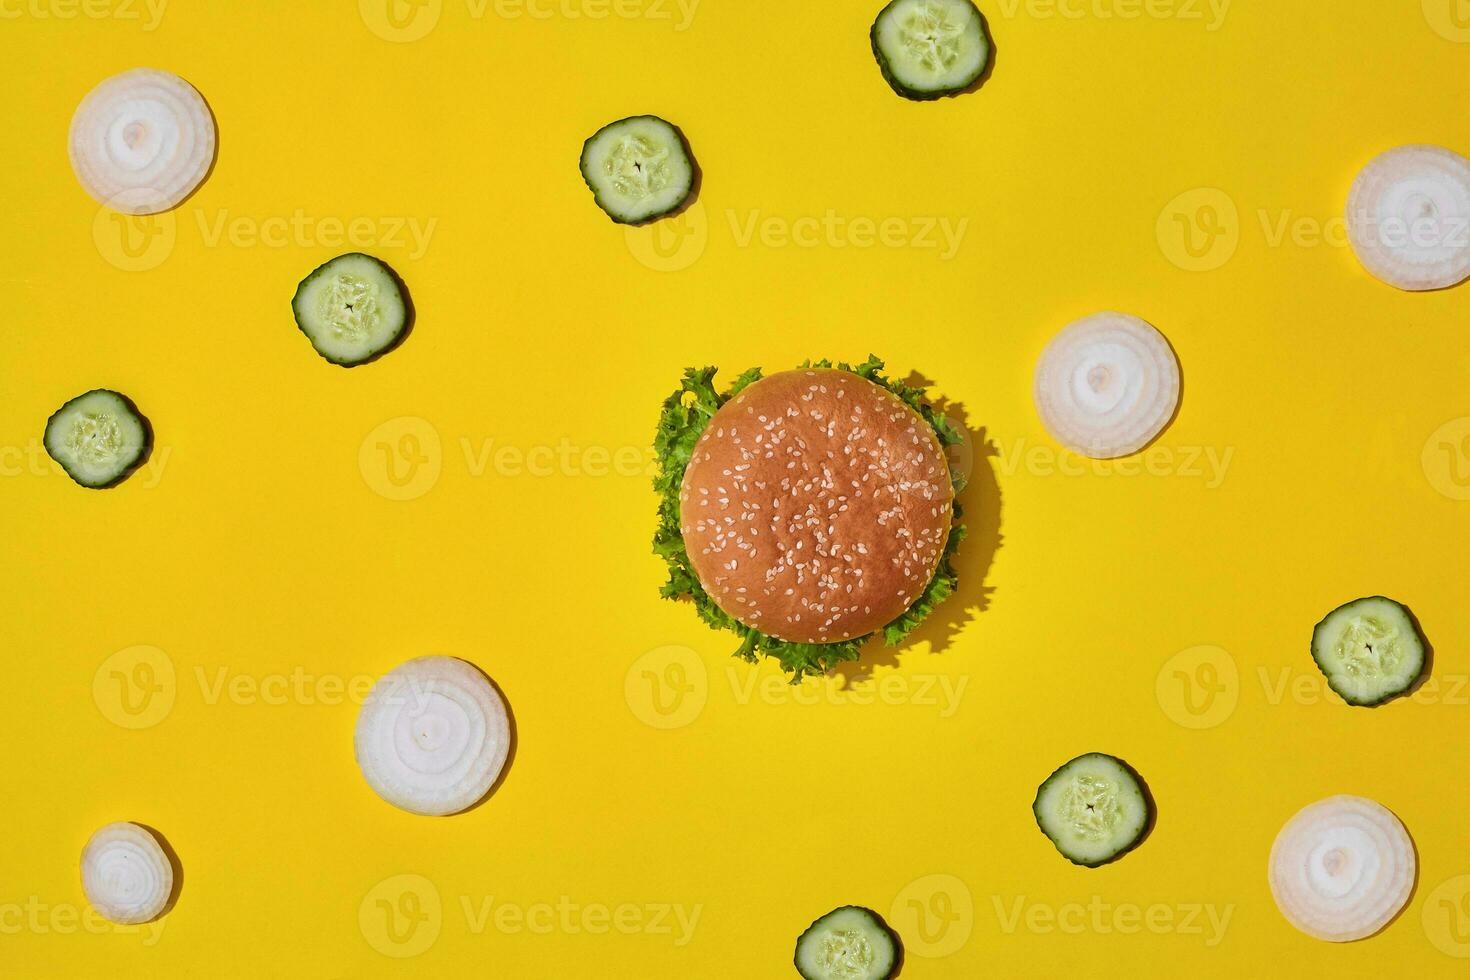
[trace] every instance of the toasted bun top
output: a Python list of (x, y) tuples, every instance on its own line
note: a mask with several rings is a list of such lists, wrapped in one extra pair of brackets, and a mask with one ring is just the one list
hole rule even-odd
[(842, 370), (800, 369), (776, 374), (748, 386), (716, 413), (694, 448), (681, 488), (681, 527), (688, 555), (703, 587), (723, 610), (744, 624), (784, 641), (815, 643), (837, 642), (873, 633), (904, 612), (928, 585), (943, 553), (952, 517), (953, 487), (942, 446), (924, 419), (884, 387)]

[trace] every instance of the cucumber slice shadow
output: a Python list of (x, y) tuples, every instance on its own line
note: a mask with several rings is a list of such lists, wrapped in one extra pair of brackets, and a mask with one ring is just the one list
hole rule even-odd
[(170, 892), (162, 911), (150, 921), (157, 921), (170, 913), (177, 903), (182, 892), (184, 881), (184, 868), (174, 848), (164, 835), (153, 826), (139, 822), (134, 822), (139, 827), (146, 831), (155, 839), (172, 869), (173, 879)]
[(1130, 845), (1107, 860), (1091, 867), (1101, 867), (1115, 862), (1127, 854), (1138, 848), (1150, 838), (1157, 824), (1159, 810), (1153, 793), (1147, 782), (1137, 769), (1126, 760), (1115, 756), (1118, 763), (1135, 779), (1147, 805), (1148, 812), (1143, 830)]
[[(679, 216), (689, 210), (698, 199), (702, 190), (703, 176), (703, 170), (698, 160), (695, 156), (687, 138), (679, 126), (673, 126), (682, 144), (691, 168), (691, 172), (689, 192), (684, 199), (675, 209), (659, 217), (666, 218)], [(641, 222), (640, 225), (652, 222)], [(650, 220), (660, 220), (656, 218)]]
[(966, 534), (951, 559), (958, 578), (958, 588), (898, 645), (888, 646), (879, 633), (864, 645), (860, 659), (837, 664), (831, 673), (843, 678), (845, 687), (871, 680), (875, 666), (898, 667), (904, 654), (922, 643), (928, 643), (931, 655), (947, 652), (968, 626), (989, 608), (995, 588), (985, 584), (1003, 540), (1001, 529), (1003, 500), (993, 462), (999, 455), (999, 449), (989, 438), (986, 427), (971, 428), (967, 405), (932, 393), (934, 383), (918, 372), (911, 372), (902, 382), (911, 387), (931, 389), (926, 400), (937, 416), (942, 416), (963, 433), (966, 442), (953, 448), (970, 458), (955, 460), (967, 480), (956, 496), (957, 522), (966, 525)]
[(897, 980), (902, 976), (906, 962), (906, 951), (900, 933), (880, 915), (869, 910), (888, 933), (893, 944), (894, 950), (894, 960), (892, 968), (886, 980)]
[[(1423, 661), (1419, 675), (1405, 690), (1371, 707), (1376, 707), (1402, 697), (1410, 697), (1433, 677), (1435, 654), (1434, 648), (1423, 629), (1416, 613), (1409, 606), (1404, 606), (1406, 613), (1423, 649)], [(1416, 887), (1417, 885), (1417, 864), (1416, 866)]]
[(999, 48), (991, 31), (990, 24), (984, 13), (980, 12), (981, 31), (989, 46), (986, 66), (975, 80), (962, 89), (950, 94), (951, 97), (973, 93), (984, 87), (994, 72), (998, 58)]
[(478, 809), (496, 795), (510, 774), (516, 758), (518, 746), (518, 728), (512, 703), (496, 681), (490, 677), (478, 664), (466, 660), (465, 662), (484, 678), (496, 692), (505, 707), (507, 718), (508, 742), (506, 759), (496, 778), (484, 795), (467, 807), (446, 816), (453, 817), (470, 813)]
[(404, 307), (404, 323), (402, 328), (394, 338), (381, 349), (361, 360), (350, 363), (342, 363), (322, 356), (330, 362), (344, 368), (353, 368), (373, 363), (388, 354), (398, 349), (409, 337), (416, 325), (416, 308), (407, 285), (397, 270), (386, 262), (373, 256), (367, 256), (378, 262), (398, 288)]

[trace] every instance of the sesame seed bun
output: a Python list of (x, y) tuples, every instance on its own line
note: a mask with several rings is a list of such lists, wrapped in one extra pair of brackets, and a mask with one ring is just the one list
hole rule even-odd
[(780, 640), (809, 643), (838, 642), (870, 634), (902, 614), (925, 589), (941, 559), (952, 519), (953, 487), (943, 450), (929, 423), (887, 389), (846, 371), (798, 368), (754, 382), (720, 408), (696, 444), (681, 487), (681, 528), (690, 560), (703, 588), (723, 610), (742, 623)]

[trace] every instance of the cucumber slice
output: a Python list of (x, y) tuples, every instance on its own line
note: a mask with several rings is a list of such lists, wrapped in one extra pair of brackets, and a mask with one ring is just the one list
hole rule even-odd
[(597, 203), (616, 223), (641, 224), (673, 213), (685, 204), (693, 190), (695, 168), (686, 141), (678, 128), (657, 116), (641, 115), (618, 120), (603, 127), (585, 141), (580, 160), (581, 172)]
[(991, 47), (982, 16), (971, 0), (893, 0), (878, 15), (869, 34), (873, 52), (884, 77), (899, 96), (918, 101), (932, 100), (964, 91), (981, 78), (989, 64)]
[(312, 271), (299, 285), (291, 303), (296, 323), (322, 357), (339, 366), (349, 367), (367, 363), (392, 349), (405, 335), (410, 319), (410, 307), (400, 279), (390, 267), (374, 257), (360, 253), (348, 253), (336, 257)]
[(1073, 759), (1056, 770), (1039, 787), (1033, 808), (1038, 825), (1063, 856), (1081, 866), (1096, 867), (1116, 859), (1137, 845), (1144, 836), (1152, 817), (1152, 805), (1139, 777), (1126, 763), (1112, 756), (1100, 753), (1089, 753)]
[(1381, 595), (1353, 600), (1335, 609), (1316, 625), (1312, 639), (1312, 656), (1331, 688), (1352, 706), (1374, 706), (1406, 692), (1422, 675), (1426, 666), (1425, 644), (1411, 613), (1404, 605)]
[(47, 452), (78, 485), (102, 490), (120, 483), (144, 461), (152, 444), (152, 428), (129, 398), (110, 389), (95, 389), (71, 399), (48, 418), (43, 440)]
[(797, 940), (794, 963), (799, 974), (807, 980), (887, 980), (895, 975), (900, 964), (900, 946), (896, 935), (874, 911), (861, 906), (843, 906), (815, 920)]

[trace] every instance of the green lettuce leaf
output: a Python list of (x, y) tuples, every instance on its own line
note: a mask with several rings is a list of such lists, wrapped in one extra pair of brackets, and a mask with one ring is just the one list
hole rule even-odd
[[(658, 520), (653, 551), (666, 562), (669, 578), (659, 592), (664, 598), (691, 600), (699, 617), (711, 627), (736, 633), (742, 640), (734, 655), (754, 663), (762, 656), (775, 658), (796, 684), (809, 674), (824, 674), (843, 661), (858, 661), (861, 648), (874, 634), (836, 643), (810, 644), (781, 641), (743, 624), (722, 610), (701, 586), (689, 560), (680, 528), (680, 487), (695, 444), (718, 408), (762, 375), (758, 367), (740, 374), (722, 394), (715, 388), (716, 367), (687, 368), (679, 389), (664, 400), (654, 443), (659, 467), (653, 483), (659, 495)], [(887, 645), (898, 645), (957, 589), (958, 580), (952, 559), (965, 532), (958, 503), (945, 548), (932, 580), (907, 610), (881, 630)], [(882, 375), (884, 361), (872, 355), (858, 366), (829, 360), (807, 361), (799, 367), (834, 368), (846, 371), (885, 387), (918, 413), (933, 429), (944, 447), (963, 441), (959, 431), (923, 399), (924, 390)], [(951, 471), (956, 495), (964, 488), (962, 478)]]

